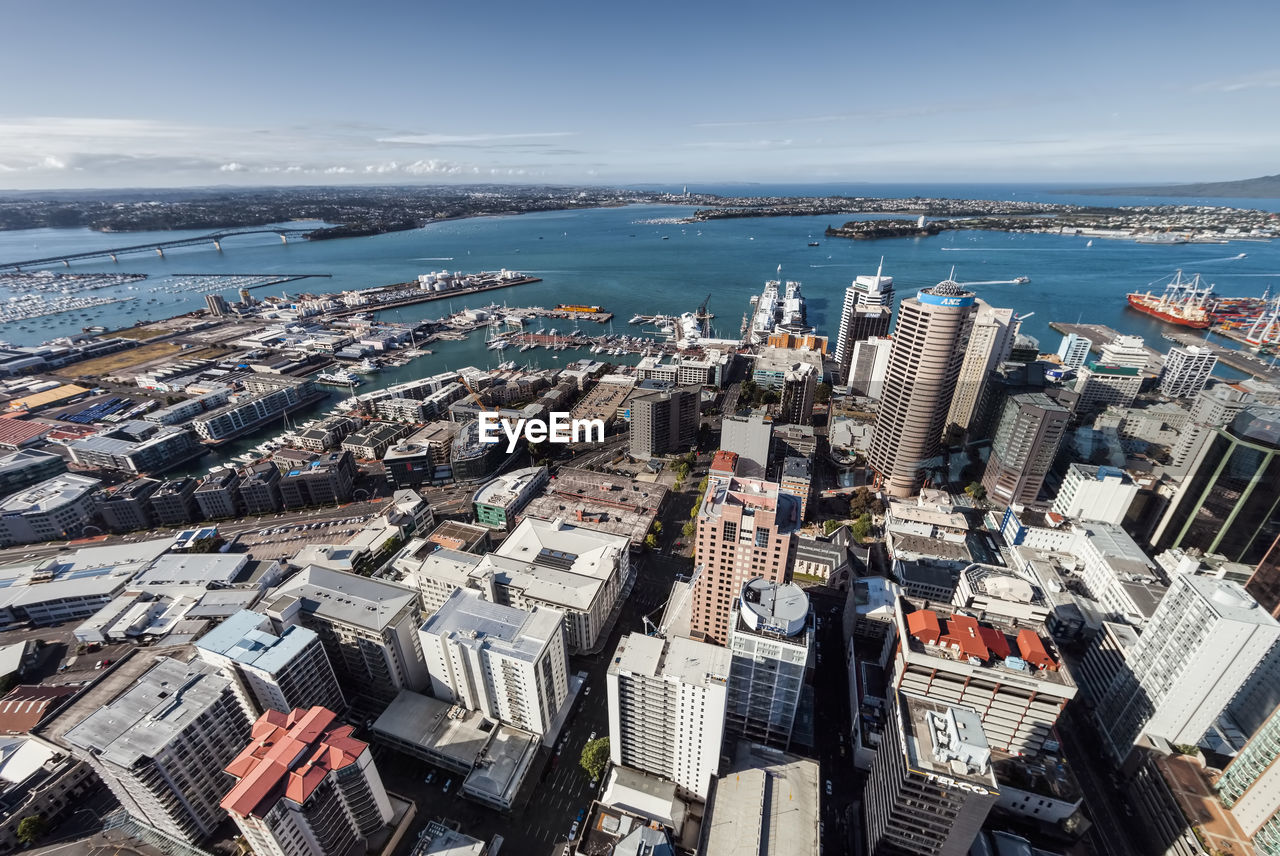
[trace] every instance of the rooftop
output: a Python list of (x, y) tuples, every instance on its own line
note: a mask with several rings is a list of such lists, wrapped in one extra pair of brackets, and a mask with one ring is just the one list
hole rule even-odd
[(301, 599), (303, 610), (326, 619), (380, 632), (408, 605), (417, 603), (418, 596), (415, 591), (396, 584), (372, 579), (349, 573), (311, 566), (298, 573), (276, 590), (275, 596), (288, 595)]
[(182, 553), (178, 554), (167, 554), (157, 557), (148, 568), (135, 577), (134, 583), (143, 586), (187, 586), (216, 587), (229, 586), (237, 581), (248, 562), (246, 554), (217, 554)]
[(971, 708), (944, 704), (924, 697), (900, 691), (897, 697), (897, 713), (904, 740), (904, 751), (908, 767), (915, 771), (937, 774), (998, 793), (998, 785), (991, 763), (991, 752), (978, 714)]
[(799, 502), (794, 496), (780, 491), (778, 484), (752, 478), (735, 477), (730, 478), (716, 477), (710, 479), (699, 513), (699, 517), (718, 517), (726, 505), (776, 513), (777, 527), (784, 532), (790, 532), (799, 525)]
[(55, 708), (80, 690), (79, 686), (20, 685), (15, 687), (0, 700), (0, 733), (12, 734), (29, 732), (51, 710)]
[(561, 633), (562, 613), (553, 609), (535, 607), (532, 611), (490, 602), (482, 598), (480, 592), (468, 589), (455, 589), (441, 607), (420, 627), (423, 633), (449, 637), (496, 649), (508, 656), (533, 662), (553, 637)]
[(480, 488), (474, 496), (473, 502), (481, 504), (509, 508), (519, 501), (520, 497), (537, 481), (546, 478), (547, 468), (542, 466), (524, 468), (500, 475)]
[(262, 614), (247, 610), (242, 610), (232, 615), (211, 630), (195, 643), (197, 648), (225, 656), (237, 662), (273, 674), (280, 670), (317, 637), (313, 631), (298, 625), (288, 627), (278, 636), (271, 631), (271, 620)]
[(707, 805), (703, 824), (705, 845), (702, 856), (737, 856), (747, 853), (763, 856), (816, 856), (819, 852), (818, 830), (820, 818), (819, 766), (816, 761), (740, 741), (735, 756), (726, 773), (715, 780)]
[(741, 594), (739, 612), (745, 626), (757, 632), (777, 634), (790, 637), (801, 633), (807, 625), (809, 612), (809, 599), (804, 590), (794, 583), (775, 584), (757, 576), (744, 584)]
[(628, 538), (633, 549), (642, 543), (669, 491), (661, 484), (633, 480), (626, 477), (565, 467), (548, 483), (543, 494), (532, 499), (523, 511), (523, 516), (552, 520), (563, 518), (582, 523), (595, 531)]
[(556, 569), (603, 580), (611, 576), (629, 547), (629, 540), (625, 537), (569, 523), (562, 519), (546, 520), (526, 516), (503, 542), (493, 556), (514, 559), (544, 568)]
[(703, 685), (710, 682), (725, 682), (730, 670), (731, 653), (728, 649), (682, 637), (663, 638), (632, 633), (621, 639), (609, 668), (609, 672), (634, 674), (650, 677), (664, 677), (695, 685)]
[(90, 493), (102, 484), (98, 479), (67, 473), (50, 478), (0, 499), (0, 513), (11, 514), (48, 512), (76, 501), (86, 494)]
[(478, 713), (465, 710), (453, 704), (410, 691), (401, 691), (372, 726), (372, 730), (386, 735), (397, 741), (446, 758), (461, 769), (469, 768), (489, 740), (494, 725)]

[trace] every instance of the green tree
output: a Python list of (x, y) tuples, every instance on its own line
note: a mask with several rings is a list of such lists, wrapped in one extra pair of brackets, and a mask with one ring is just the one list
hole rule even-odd
[(822, 382), (815, 388), (815, 403), (820, 404), (827, 404), (830, 402), (832, 393), (832, 385), (826, 382)]
[(760, 397), (760, 403), (767, 405), (777, 404), (782, 400), (777, 390), (768, 389), (763, 391)]
[(683, 537), (688, 538), (692, 538), (696, 532), (696, 524), (691, 520), (683, 524), (682, 533)]
[(662, 524), (660, 520), (654, 519), (652, 526), (652, 531), (656, 534), (660, 534), (662, 531)]
[(854, 521), (851, 527), (851, 532), (855, 541), (861, 542), (871, 535), (872, 527), (872, 520), (869, 513), (864, 513)]
[(657, 549), (658, 545), (657, 537), (652, 532), (644, 538), (644, 546), (650, 550)]
[(985, 499), (986, 495), (986, 491), (980, 482), (974, 481), (969, 484), (963, 491), (976, 501), (981, 501)]
[(823, 531), (824, 535), (829, 535), (831, 534), (842, 525), (842, 521), (835, 519), (830, 519), (823, 522)]
[(594, 779), (599, 779), (603, 774), (609, 763), (610, 748), (608, 736), (587, 742), (584, 746), (579, 761), (581, 767)]
[(678, 481), (683, 482), (687, 477), (690, 471), (690, 465), (682, 459), (675, 465), (674, 470)]
[(31, 845), (45, 835), (48, 829), (48, 824), (45, 818), (39, 814), (34, 814), (23, 818), (17, 827), (16, 836), (19, 842), (25, 845)]

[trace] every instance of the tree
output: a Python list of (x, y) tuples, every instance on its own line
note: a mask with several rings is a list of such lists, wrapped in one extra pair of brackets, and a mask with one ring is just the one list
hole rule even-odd
[(830, 519), (823, 522), (823, 531), (824, 535), (829, 535), (831, 534), (842, 525), (842, 521), (835, 519)]
[(869, 513), (864, 513), (853, 522), (851, 529), (851, 533), (855, 541), (859, 542), (863, 541), (870, 536), (872, 529), (872, 520)]
[(584, 746), (580, 758), (580, 766), (594, 779), (599, 779), (603, 774), (609, 764), (610, 748), (610, 742), (608, 736), (587, 742)]
[(652, 526), (652, 531), (656, 534), (660, 534), (662, 531), (662, 524), (660, 520), (654, 519)]
[(688, 538), (692, 538), (696, 532), (696, 524), (691, 520), (683, 524), (682, 533), (683, 537)]
[(832, 385), (826, 382), (822, 382), (815, 388), (815, 403), (820, 404), (827, 404), (830, 402), (832, 393)]
[(652, 532), (644, 538), (644, 546), (650, 550), (657, 549), (658, 545), (657, 537)]
[(19, 842), (25, 845), (30, 845), (37, 841), (47, 832), (48, 824), (45, 818), (39, 814), (34, 814), (23, 818), (17, 827), (16, 836)]
[(985, 499), (986, 495), (986, 491), (981, 483), (974, 481), (969, 484), (963, 491), (976, 501), (981, 501)]
[(769, 389), (764, 390), (760, 398), (760, 403), (767, 405), (777, 404), (781, 401), (781, 397), (777, 390)]
[(675, 465), (674, 470), (678, 481), (683, 482), (690, 472), (690, 466), (686, 461), (682, 460)]

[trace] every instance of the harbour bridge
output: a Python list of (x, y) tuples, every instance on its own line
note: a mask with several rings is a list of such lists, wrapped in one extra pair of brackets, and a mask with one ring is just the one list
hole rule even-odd
[(59, 263), (69, 268), (72, 262), (103, 258), (116, 262), (119, 256), (142, 253), (154, 253), (163, 258), (165, 249), (211, 244), (215, 250), (221, 252), (223, 239), (240, 236), (262, 234), (273, 234), (278, 236), (282, 243), (287, 243), (288, 239), (304, 237), (314, 229), (282, 228), (263, 228), (222, 230), (199, 236), (156, 242), (10, 262), (0, 262), (0, 272), (19, 272), (27, 268), (40, 268)]

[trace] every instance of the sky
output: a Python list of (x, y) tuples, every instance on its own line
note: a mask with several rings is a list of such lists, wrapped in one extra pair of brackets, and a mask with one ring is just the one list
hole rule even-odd
[(1280, 172), (1280, 57), (1275, 50), (1280, 4), (1272, 2), (999, 2), (706, 2), (438, 2), (182, 2), (61, 0), (7, 5), (0, 62), (0, 190), (91, 187), (488, 182), (601, 184), (758, 182), (1179, 182), (1227, 180)]

